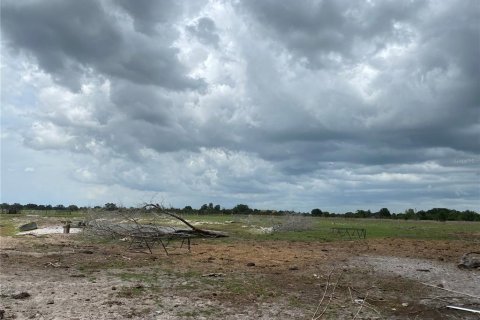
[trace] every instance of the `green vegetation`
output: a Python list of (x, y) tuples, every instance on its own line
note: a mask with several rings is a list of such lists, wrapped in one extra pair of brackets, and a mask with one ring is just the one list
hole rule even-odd
[[(239, 239), (262, 240), (321, 241), (333, 241), (343, 239), (332, 232), (332, 228), (360, 228), (366, 230), (367, 238), (403, 238), (426, 239), (465, 239), (474, 234), (479, 238), (480, 224), (477, 220), (479, 214), (469, 211), (462, 212), (446, 209), (435, 209), (415, 212), (409, 209), (403, 214), (393, 214), (385, 208), (381, 208), (378, 215), (384, 218), (375, 218), (375, 214), (368, 211), (358, 211), (354, 214), (335, 215), (327, 214), (319, 209), (312, 210), (312, 214), (288, 213), (258, 214), (247, 206), (239, 205), (235, 210), (243, 213), (233, 214), (226, 214), (224, 209), (220, 209), (214, 204), (205, 206), (210, 214), (189, 208), (185, 211), (178, 209), (167, 210), (180, 215), (193, 224), (201, 228), (226, 232), (231, 236), (218, 241), (235, 241)], [(71, 211), (68, 209), (43, 211), (39, 209), (23, 209), (14, 214), (7, 213), (0, 215), (0, 235), (11, 236), (15, 234), (19, 225), (36, 220), (41, 227), (42, 222), (62, 221), (77, 219), (82, 220), (88, 216), (93, 215), (110, 219), (123, 219), (130, 209), (124, 209), (120, 215), (117, 211), (97, 209)], [(140, 212), (136, 210), (136, 218), (141, 223), (148, 223), (179, 226), (179, 222), (169, 217), (161, 219), (147, 211)], [(460, 214), (473, 221), (450, 221), (455, 214)], [(98, 238), (100, 242), (112, 241), (106, 238)], [(441, 219), (431, 220), (436, 215), (440, 215)], [(417, 215), (429, 220), (417, 220)], [(251, 214), (245, 214), (246, 210), (250, 210)], [(113, 204), (107, 204), (110, 208)]]
[(0, 219), (0, 236), (11, 236), (15, 235), (17, 231), (18, 231), (13, 222), (11, 219)]
[(427, 239), (465, 239), (469, 234), (480, 233), (480, 222), (453, 221), (442, 222), (436, 221), (405, 220), (354, 218), (326, 217), (303, 217), (304, 221), (300, 221), (304, 226), (299, 230), (285, 230), (268, 232), (272, 226), (279, 225), (288, 219), (289, 215), (279, 216), (243, 216), (207, 215), (201, 216), (187, 215), (186, 218), (190, 221), (201, 223), (200, 227), (228, 232), (233, 237), (262, 240), (321, 241), (332, 241), (340, 239), (338, 235), (332, 233), (332, 228), (357, 228), (366, 229), (367, 238), (404, 238)]

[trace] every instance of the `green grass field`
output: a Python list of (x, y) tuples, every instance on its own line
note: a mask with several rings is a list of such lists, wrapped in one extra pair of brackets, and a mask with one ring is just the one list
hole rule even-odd
[[(205, 215), (185, 214), (184, 218), (199, 227), (207, 229), (222, 231), (228, 233), (231, 239), (240, 238), (262, 240), (322, 241), (336, 241), (344, 238), (332, 233), (332, 228), (360, 228), (366, 230), (367, 238), (397, 238), (457, 240), (480, 238), (480, 222), (449, 222), (405, 220), (337, 218), (291, 216), (230, 215)], [(14, 235), (21, 224), (36, 220), (40, 227), (44, 224), (60, 223), (65, 220), (82, 220), (90, 215), (84, 212), (59, 212), (51, 211), (47, 213), (40, 211), (29, 211), (14, 215), (4, 214), (0, 215), (0, 235)], [(144, 215), (141, 219), (142, 223), (172, 224), (172, 219), (162, 219), (149, 215)], [(98, 212), (95, 217), (107, 216), (112, 219), (116, 217), (110, 213)]]
[(480, 222), (456, 222), (450, 221), (446, 222), (430, 221), (408, 220), (370, 219), (307, 217), (299, 217), (299, 221), (293, 221), (292, 230), (297, 225), (304, 229), (288, 231), (288, 222), (285, 230), (271, 233), (252, 233), (250, 228), (260, 227), (267, 228), (276, 224), (281, 224), (289, 217), (265, 216), (238, 217), (226, 216), (193, 216), (188, 218), (192, 221), (203, 222), (202, 227), (229, 232), (236, 236), (251, 237), (262, 239), (273, 239), (307, 241), (317, 240), (330, 241), (339, 239), (338, 235), (333, 234), (332, 228), (360, 228), (366, 230), (367, 238), (401, 238), (424, 239), (450, 239), (454, 240), (467, 239), (473, 236), (480, 239)]

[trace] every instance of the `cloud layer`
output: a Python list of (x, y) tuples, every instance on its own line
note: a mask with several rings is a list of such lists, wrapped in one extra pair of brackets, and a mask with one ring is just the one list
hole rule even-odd
[[(176, 206), (195, 205), (213, 201), (228, 207), (241, 202), (264, 208), (307, 210), (316, 207), (339, 211), (387, 206), (398, 209), (444, 206), (479, 209), (480, 126), (479, 121), (480, 94), (479, 33), (480, 4), (476, 1), (371, 1), (363, 2), (316, 0), (294, 3), (271, 1), (241, 1), (231, 4), (213, 0), (184, 4), (174, 1), (82, 1), (10, 1), (2, 1), (2, 139), (6, 141), (2, 158), (2, 201), (94, 203), (122, 199), (132, 205), (155, 195)], [(61, 177), (61, 183), (44, 182), (52, 188), (78, 190), (78, 194), (66, 198), (30, 193), (19, 196), (15, 177), (32, 176), (37, 183), (47, 181), (53, 170)], [(32, 154), (28, 162), (15, 165), (15, 155)], [(45, 158), (56, 168), (45, 170)]]

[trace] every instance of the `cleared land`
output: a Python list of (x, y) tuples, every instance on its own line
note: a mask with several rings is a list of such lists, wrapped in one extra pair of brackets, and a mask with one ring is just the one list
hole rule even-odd
[[(114, 241), (85, 234), (14, 235), (16, 228), (23, 223), (36, 221), (40, 227), (60, 225), (62, 220), (83, 220), (82, 216), (2, 215), (0, 224), (1, 290), (1, 309), (5, 311), (5, 319), (117, 319), (121, 318), (144, 319), (312, 319), (316, 313), (322, 319), (479, 319), (477, 314), (446, 308), (451, 305), (480, 310), (480, 270), (460, 270), (456, 266), (463, 253), (480, 250), (480, 223), (373, 220), (254, 216), (183, 216), (202, 228), (229, 232), (230, 237), (225, 239), (193, 239), (190, 253), (177, 242), (169, 244), (170, 255), (166, 256), (162, 247), (155, 246), (152, 254), (146, 254), (144, 250), (127, 250), (129, 241)], [(367, 239), (350, 239), (331, 233), (332, 228), (366, 228)], [(145, 215), (141, 223), (160, 222)], [(121, 221), (121, 217), (110, 215), (108, 219)], [(167, 218), (161, 224), (175, 223)], [(29, 296), (17, 295), (25, 291)]]

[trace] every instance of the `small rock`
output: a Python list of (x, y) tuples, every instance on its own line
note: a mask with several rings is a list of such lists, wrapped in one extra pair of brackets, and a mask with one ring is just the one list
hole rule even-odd
[(404, 307), (408, 307), (409, 304), (407, 303), (402, 303), (403, 308)]
[(82, 253), (87, 254), (91, 254), (95, 253), (91, 250), (81, 250), (78, 252)]
[(480, 267), (480, 252), (471, 252), (464, 254), (461, 258), (460, 263), (457, 267), (464, 269), (475, 269)]
[(71, 277), (78, 278), (82, 278), (87, 277), (83, 274), (73, 274), (69, 276)]
[(203, 277), (223, 277), (226, 275), (223, 273), (208, 273), (210, 274), (205, 274), (201, 276)]
[(29, 231), (37, 229), (38, 227), (36, 222), (31, 222), (26, 224), (25, 224), (19, 227), (19, 230), (22, 231)]
[(255, 263), (251, 262), (250, 262), (246, 264), (247, 267), (251, 267), (255, 266)]
[(444, 288), (444, 285), (441, 283), (437, 285), (437, 287), (442, 288)]
[(54, 304), (54, 300), (52, 299), (50, 300), (48, 300), (46, 304), (49, 305)]
[(297, 266), (293, 266), (288, 269), (292, 271), (299, 270), (299, 267)]
[(21, 293), (13, 294), (11, 297), (14, 299), (25, 299), (30, 297), (31, 295), (27, 292), (19, 292)]
[(112, 286), (111, 290), (116, 290), (118, 289), (114, 286)]

